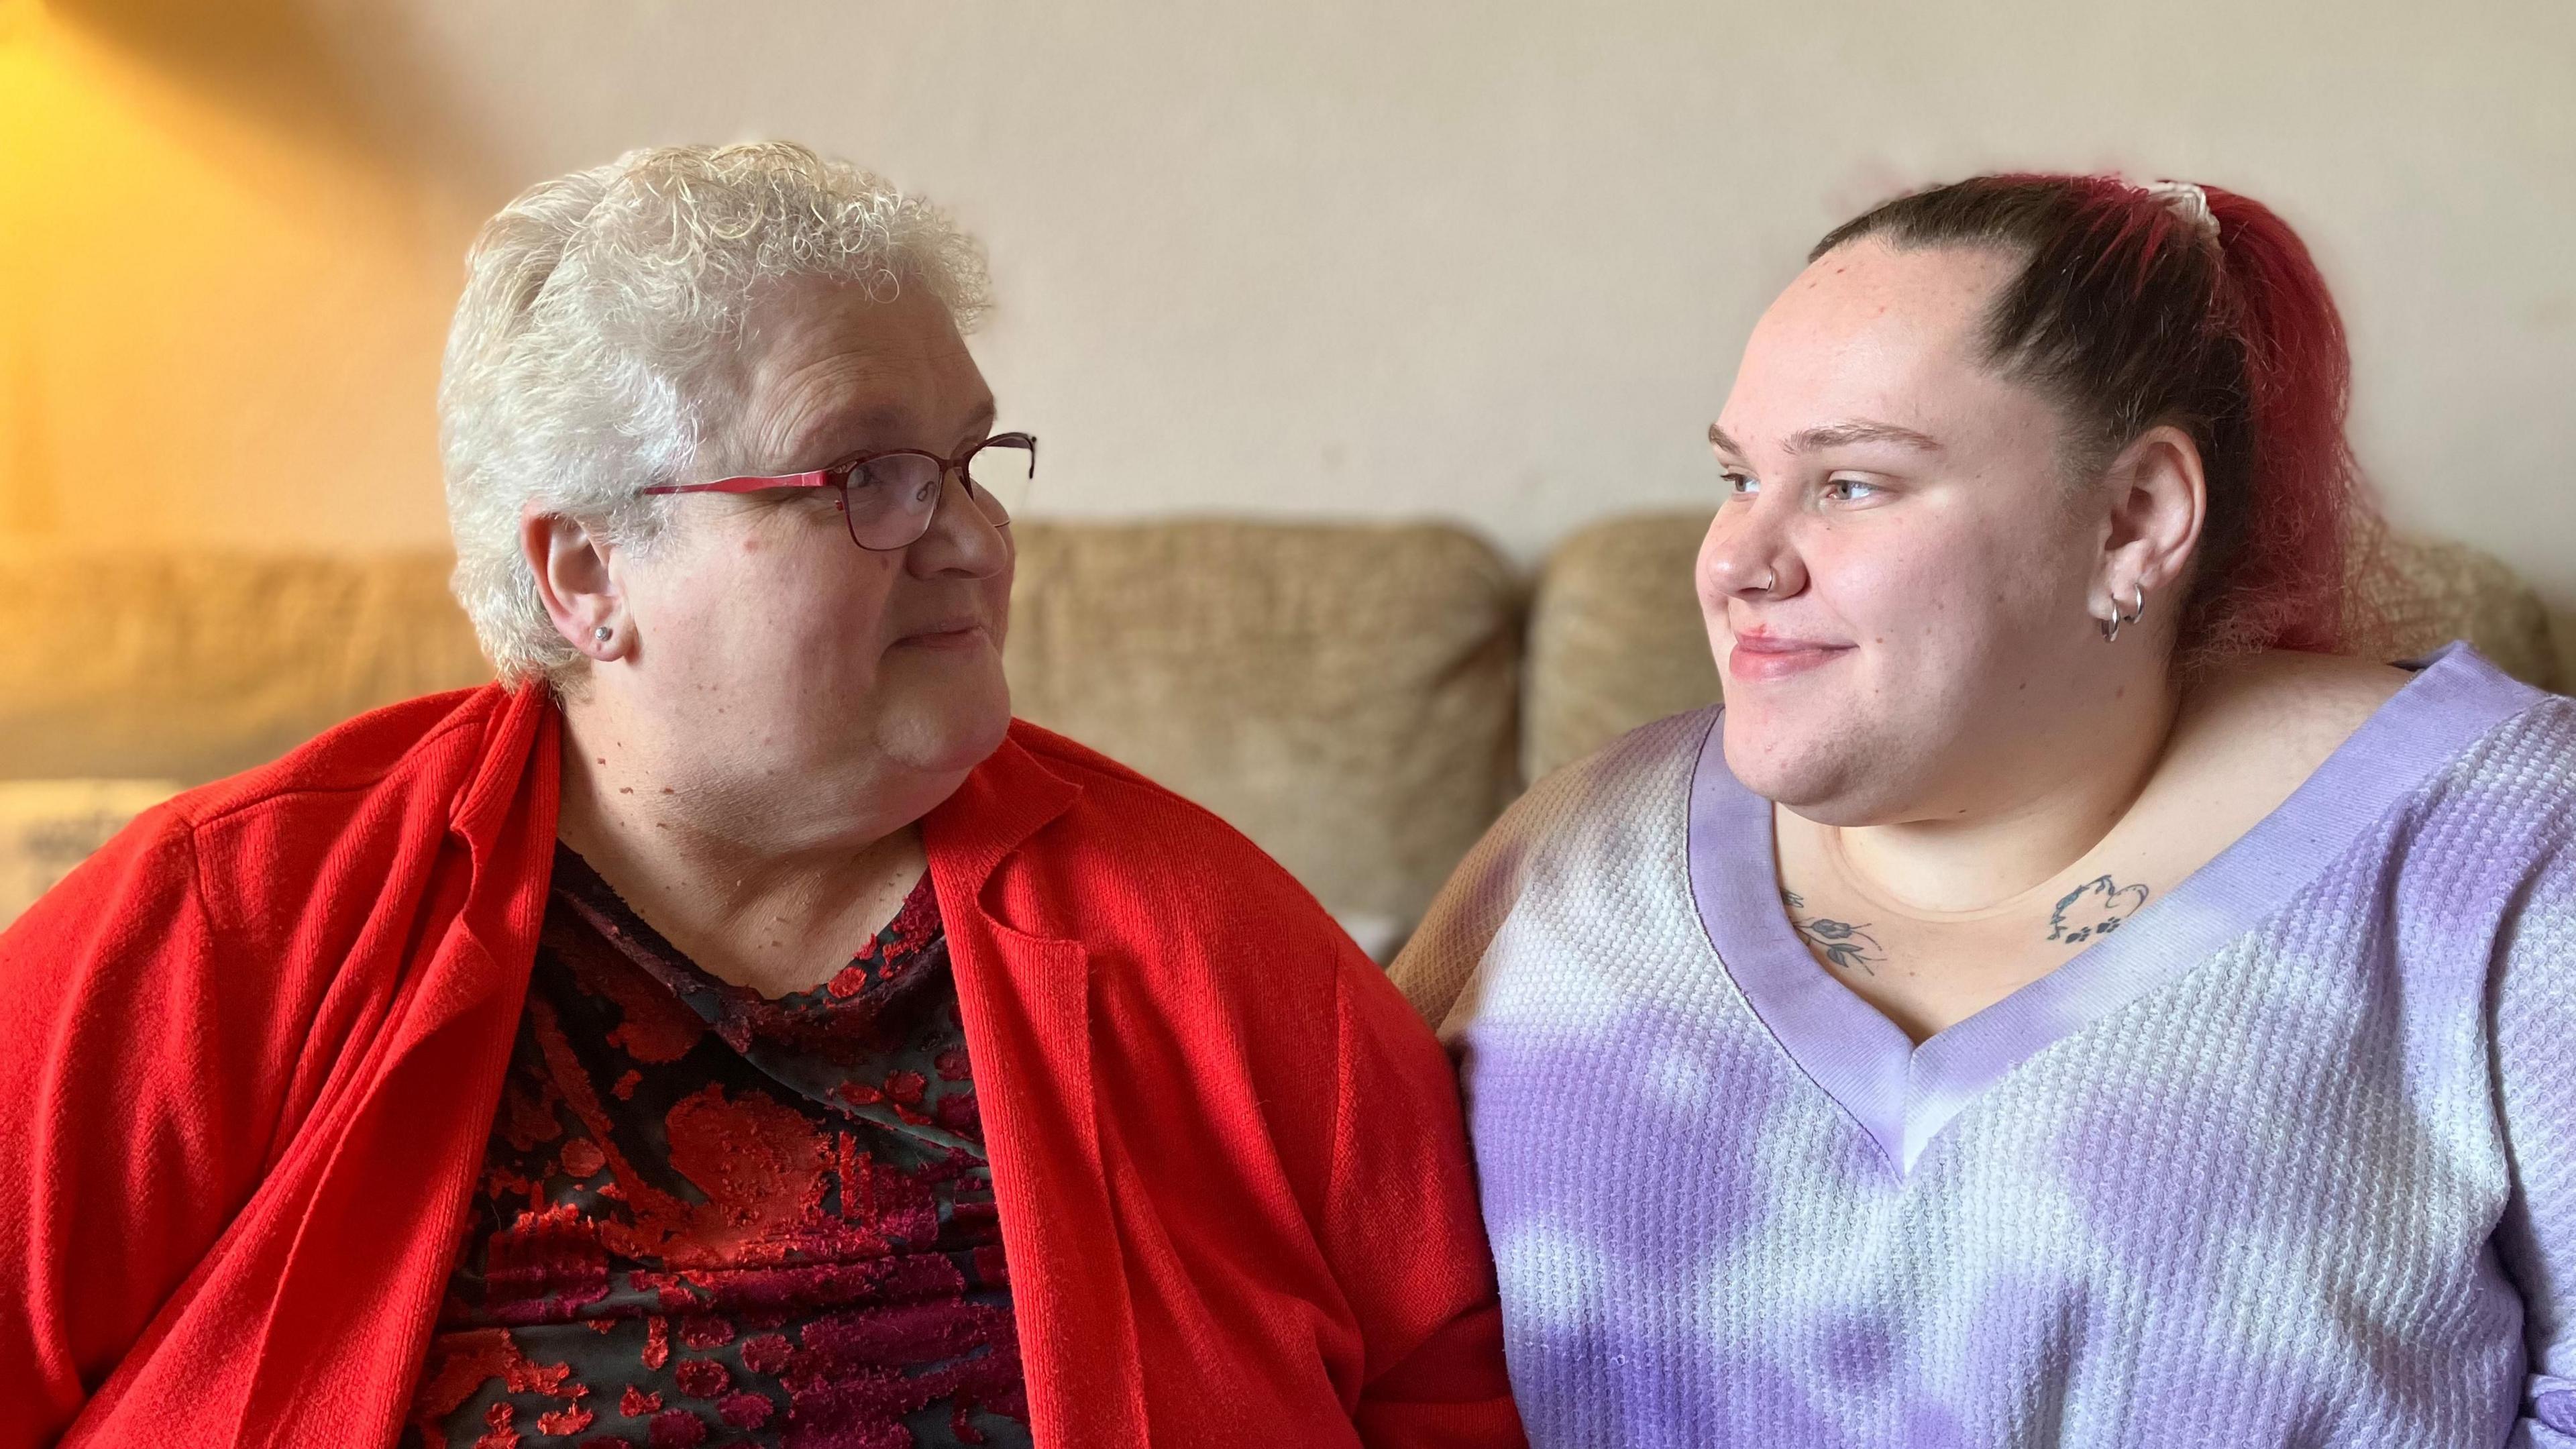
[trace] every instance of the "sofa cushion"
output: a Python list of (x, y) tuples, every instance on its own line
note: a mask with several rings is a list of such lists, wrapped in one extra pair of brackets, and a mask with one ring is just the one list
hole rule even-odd
[(2560, 689), (2557, 652), (2546, 609), (2538, 594), (2501, 560), (2467, 544), (2393, 535), (2387, 542), (2386, 569), (2355, 572), (2357, 603), (2386, 627), (2390, 658), (2420, 657), (2456, 639), (2465, 639), (2512, 676), (2543, 689)]
[(1534, 780), (1640, 725), (1715, 702), (1721, 690), (1699, 614), (1692, 577), (1696, 551), (1709, 519), (1703, 514), (1656, 514), (1621, 518), (1588, 527), (1562, 542), (1544, 562), (1531, 605), (1519, 760), (1524, 780)]
[(1448, 527), (1185, 521), (1024, 527), (1006, 658), (1018, 713), (1099, 749), (1212, 809), (1277, 857), (1366, 941), (1390, 942), (1409, 926), (1512, 789), (1519, 590), (1507, 562), (1476, 537)]
[(445, 554), (412, 553), (370, 557), (270, 556), (140, 552), (0, 553), (0, 778), (160, 777), (198, 783), (262, 763), (344, 718), (402, 698), (484, 682), (492, 676), (447, 589)]
[[(1692, 580), (1696, 552), (1709, 520), (1705, 512), (1625, 517), (1596, 525), (1564, 541), (1546, 562), (1532, 605), (1522, 747), (1523, 778), (1534, 779), (1647, 722), (1718, 701), (1721, 687), (1701, 622)], [(2354, 571), (2359, 595), (2383, 616), (2391, 636), (2391, 658), (2424, 654), (2455, 638), (2465, 638), (2509, 673), (2543, 688), (2555, 688), (2555, 659), (2546, 614), (2538, 598), (2505, 564), (2465, 544), (2389, 538), (2383, 569)]]
[(7, 924), (135, 816), (179, 792), (178, 782), (149, 780), (0, 780), (0, 928)]

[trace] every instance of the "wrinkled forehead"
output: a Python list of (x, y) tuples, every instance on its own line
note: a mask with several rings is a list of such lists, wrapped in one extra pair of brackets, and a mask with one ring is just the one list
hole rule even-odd
[(918, 448), (944, 453), (975, 440), (993, 421), (994, 399), (949, 311), (926, 287), (904, 287), (888, 298), (882, 289), (854, 283), (791, 279), (763, 287), (748, 310), (734, 359), (728, 447), (737, 467), (786, 472), (827, 465), (859, 452), (888, 448)]
[(2012, 274), (2015, 259), (1996, 251), (1962, 248), (1897, 250), (1864, 238), (1813, 261), (1768, 308), (1750, 335), (1722, 420), (1725, 432), (1750, 446), (1854, 419), (1869, 419), (1947, 437), (1980, 412), (2003, 405), (2021, 390), (1998, 374), (1984, 357), (1983, 328), (1992, 301)]

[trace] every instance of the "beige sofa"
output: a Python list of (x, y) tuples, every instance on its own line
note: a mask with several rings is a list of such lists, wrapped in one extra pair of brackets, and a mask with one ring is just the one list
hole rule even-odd
[[(1477, 537), (1445, 526), (1183, 522), (1024, 526), (1008, 664), (1020, 713), (1100, 748), (1215, 809), (1273, 852), (1374, 950), (1397, 941), (1460, 856), (1522, 783), (1642, 722), (1715, 700), (1719, 691), (1691, 595), (1690, 564), (1705, 515), (1652, 515), (1605, 522), (1564, 542), (1529, 581)], [(0, 922), (137, 810), (174, 789), (257, 764), (343, 717), (391, 699), (481, 682), (486, 669), (444, 587), (444, 557), (268, 558), (0, 552)], [(2401, 587), (2382, 601), (2410, 651), (2465, 636), (2518, 676), (2556, 688), (2545, 614), (2533, 594), (2496, 561), (2455, 544), (2400, 544)]]

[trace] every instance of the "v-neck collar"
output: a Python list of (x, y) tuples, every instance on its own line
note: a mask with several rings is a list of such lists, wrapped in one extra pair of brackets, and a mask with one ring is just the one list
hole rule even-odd
[(2182, 974), (2259, 924), (2347, 849), (2367, 828), (2490, 728), (2543, 697), (2458, 642), (2434, 654), (2276, 809), (2184, 881), (2059, 967), (1916, 1046), (1895, 1024), (1817, 964), (1793, 929), (1780, 900), (1771, 802), (1741, 785), (1724, 762), (1720, 716), (1714, 716), (1690, 785), (1688, 849), (1690, 885), (1703, 926), (1724, 967), (1764, 1024), (1803, 1071), (1867, 1131), (1900, 1176), (1909, 1171), (1933, 1138), (1981, 1091), (2048, 1046)]

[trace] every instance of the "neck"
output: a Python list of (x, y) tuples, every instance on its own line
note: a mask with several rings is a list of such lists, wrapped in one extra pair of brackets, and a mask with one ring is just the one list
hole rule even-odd
[(893, 918), (926, 866), (916, 821), (951, 791), (892, 768), (856, 789), (764, 788), (761, 781), (787, 778), (787, 772), (714, 768), (595, 698), (565, 705), (560, 834), (639, 914), (709, 974), (774, 997), (808, 989), (830, 979), (865, 940)]
[(1993, 763), (1936, 809), (1900, 822), (1858, 827), (1819, 827), (1855, 888), (1924, 917), (1990, 911), (2047, 886), (2100, 845), (2137, 802), (2164, 757), (2180, 707), (2180, 689), (2159, 670), (2105, 683), (2095, 694), (2096, 706), (2054, 715), (2046, 736), (1994, 750)]

